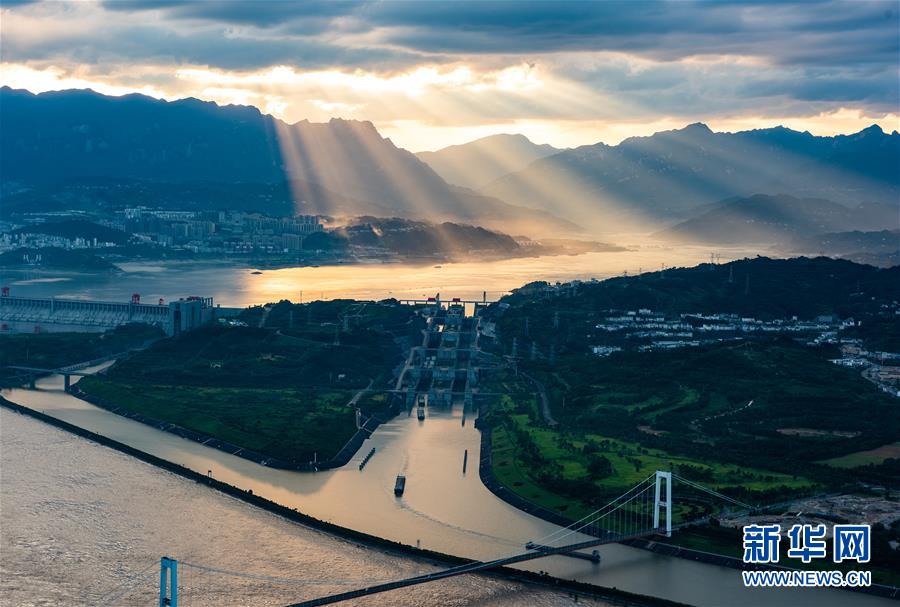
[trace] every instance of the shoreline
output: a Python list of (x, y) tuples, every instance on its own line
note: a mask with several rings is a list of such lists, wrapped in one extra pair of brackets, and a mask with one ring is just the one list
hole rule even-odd
[(360, 257), (351, 255), (311, 257), (303, 259), (285, 259), (258, 257), (254, 258), (230, 257), (139, 257), (119, 258), (112, 256), (108, 261), (115, 267), (106, 269), (79, 268), (30, 265), (0, 266), (1, 271), (85, 274), (125, 274), (133, 272), (120, 266), (133, 264), (201, 265), (263, 271), (272, 270), (341, 266), (399, 264), (428, 266), (438, 264), (466, 263), (477, 261), (489, 262), (547, 257), (569, 257), (592, 253), (619, 253), (635, 251), (630, 247), (600, 243), (606, 245), (587, 250), (570, 251), (562, 250), (525, 250), (517, 254), (493, 254), (486, 252), (480, 255), (459, 256), (445, 255), (416, 255), (386, 254), (378, 256)]
[[(0, 407), (29, 417), (133, 457), (144, 462), (187, 479), (204, 484), (219, 492), (291, 521), (366, 547), (448, 566), (462, 565), (477, 562), (470, 559), (411, 546), (324, 521), (232, 485), (204, 475), (185, 467), (78, 426), (8, 400), (0, 395)], [(552, 588), (629, 607), (647, 606), (660, 607), (676, 607), (684, 604), (665, 599), (632, 593), (614, 588), (608, 588), (571, 580), (567, 580), (509, 567), (500, 567), (476, 574), (501, 576), (519, 582)]]

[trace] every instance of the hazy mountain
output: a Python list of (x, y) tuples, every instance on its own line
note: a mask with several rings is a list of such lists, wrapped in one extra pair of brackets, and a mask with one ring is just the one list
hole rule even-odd
[(872, 230), (897, 226), (898, 208), (884, 204), (864, 203), (852, 208), (823, 199), (797, 198), (786, 195), (756, 195), (745, 198), (732, 198), (707, 207), (698, 216), (678, 224), (656, 235), (669, 240), (734, 244), (751, 243), (787, 243), (798, 238), (831, 232), (850, 230)]
[(839, 232), (822, 234), (803, 238), (799, 238), (790, 244), (790, 251), (795, 253), (827, 255), (833, 257), (840, 257), (863, 263), (885, 267), (889, 267), (900, 263), (900, 229), (892, 230)]
[(616, 146), (598, 144), (571, 149), (537, 161), (521, 171), (505, 176), (481, 190), (514, 204), (543, 209), (599, 229), (639, 226), (688, 218), (698, 207), (726, 198), (761, 193), (823, 198), (852, 205), (862, 202), (896, 203), (900, 194), (900, 133), (886, 134), (876, 125), (854, 134), (823, 138), (781, 127), (733, 133), (715, 133), (703, 124), (694, 124), (682, 129), (627, 139)]
[(424, 161), (440, 175), (447, 182), (461, 186), (478, 189), (507, 174), (523, 169), (533, 161), (555, 154), (562, 150), (547, 144), (535, 144), (522, 134), (500, 134), (482, 138), (465, 144), (450, 146), (434, 152), (420, 152), (416, 154), (420, 160)]
[[(527, 231), (536, 227), (571, 229), (571, 225), (545, 214), (517, 208), (495, 199), (450, 185), (414, 155), (381, 136), (370, 122), (338, 120), (317, 124), (304, 121), (291, 125), (246, 106), (224, 106), (192, 99), (168, 102), (134, 94), (114, 98), (83, 89), (38, 94), (3, 87), (0, 91), (0, 121), (4, 126), (0, 146), (3, 180), (43, 186), (71, 178), (95, 177), (170, 182), (280, 183), (285, 182), (315, 184), (344, 198), (374, 203), (371, 209), (353, 211), (379, 213), (388, 208), (392, 215), (433, 220), (453, 219), (482, 224), (502, 224), (508, 229)], [(320, 196), (319, 212), (337, 215), (326, 196)], [(295, 202), (303, 201), (304, 192), (296, 192)]]

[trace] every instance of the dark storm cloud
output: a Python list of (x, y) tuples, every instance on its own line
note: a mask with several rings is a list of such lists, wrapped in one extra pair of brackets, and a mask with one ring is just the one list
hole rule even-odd
[(894, 1), (829, 2), (670, 2), (630, 1), (578, 2), (562, 1), (398, 2), (293, 2), (261, 0), (256, 2), (161, 0), (111, 0), (105, 6), (118, 10), (163, 9), (171, 19), (195, 19), (268, 28), (289, 27), (291, 31), (325, 32), (354, 27), (356, 31), (379, 30), (388, 43), (424, 53), (467, 54), (491, 53), (513, 54), (564, 51), (624, 51), (667, 61), (697, 54), (741, 54), (767, 57), (777, 63), (857, 63), (894, 61), (899, 51), (900, 10)]
[(62, 57), (67, 62), (91, 64), (130, 62), (139, 63), (168, 63), (211, 66), (225, 69), (252, 70), (277, 65), (294, 65), (309, 69), (329, 68), (337, 65), (365, 67), (399, 68), (421, 61), (420, 54), (386, 47), (347, 46), (302, 36), (267, 36), (252, 32), (235, 31), (218, 23), (189, 29), (166, 27), (154, 23), (135, 25), (123, 23), (116, 26), (73, 31), (67, 35), (43, 40), (37, 45), (27, 39), (22, 41), (12, 36), (4, 40), (3, 57), (4, 61), (55, 61)]
[(104, 0), (103, 5), (107, 10), (123, 11), (165, 10), (172, 18), (198, 19), (225, 23), (269, 27), (303, 20), (310, 24), (317, 22), (327, 25), (333, 18), (350, 14), (360, 6), (360, 2), (348, 0), (323, 0), (296, 2), (284, 0), (266, 0), (246, 1), (224, 0)]
[[(623, 104), (666, 115), (701, 112), (758, 111), (765, 102), (774, 112), (795, 103), (823, 109), (848, 102), (884, 112), (895, 111), (900, 102), (897, 59), (900, 54), (900, 10), (896, 1), (747, 2), (637, 1), (572, 2), (568, 1), (376, 2), (343, 0), (300, 2), (280, 0), (108, 0), (101, 5), (42, 3), (23, 6), (1, 0), (5, 11), (57, 21), (51, 35), (17, 35), (13, 28), (4, 28), (3, 61), (90, 65), (99, 68), (113, 64), (203, 65), (230, 70), (254, 70), (281, 64), (306, 69), (393, 71), (428, 64), (459, 61), (479, 71), (538, 61), (545, 73), (585, 86), (585, 90), (619, 99)], [(535, 103), (521, 96), (481, 112), (504, 112), (515, 106), (530, 116), (557, 114), (554, 109), (530, 107)], [(73, 17), (71, 30), (57, 26), (72, 14), (85, 15), (85, 23)], [(678, 61), (703, 55), (704, 61)]]

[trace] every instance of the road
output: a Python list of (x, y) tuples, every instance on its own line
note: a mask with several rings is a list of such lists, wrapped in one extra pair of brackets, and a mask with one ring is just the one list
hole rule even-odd
[(547, 395), (544, 385), (537, 379), (523, 372), (520, 372), (523, 376), (534, 384), (537, 389), (541, 403), (541, 414), (547, 424), (551, 426), (556, 426), (558, 423), (553, 417), (548, 396)]

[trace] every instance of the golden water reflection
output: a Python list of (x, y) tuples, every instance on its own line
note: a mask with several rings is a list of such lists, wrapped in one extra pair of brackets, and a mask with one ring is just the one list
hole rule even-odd
[[(244, 270), (239, 291), (240, 302), (228, 301), (232, 305), (247, 305), (289, 299), (293, 301), (344, 298), (367, 299), (398, 298), (419, 298), (439, 293), (448, 298), (480, 299), (486, 290), (488, 299), (495, 299), (515, 288), (536, 280), (559, 281), (601, 279), (622, 274), (658, 270), (663, 266), (690, 266), (710, 261), (710, 248), (680, 247), (676, 248), (647, 248), (618, 252), (598, 252), (572, 256), (550, 256), (489, 261), (437, 262), (433, 264), (375, 263), (263, 270), (261, 274), (255, 274), (250, 270)], [(748, 250), (717, 250), (723, 262), (746, 256)]]

